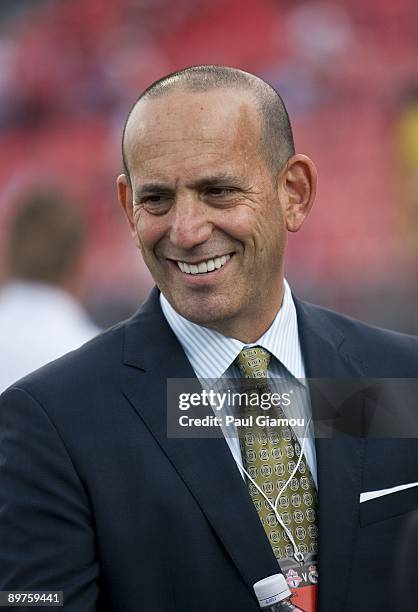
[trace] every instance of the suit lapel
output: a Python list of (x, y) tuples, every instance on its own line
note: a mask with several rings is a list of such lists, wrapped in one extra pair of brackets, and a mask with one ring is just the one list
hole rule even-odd
[[(359, 497), (361, 490), (361, 476), (365, 451), (365, 440), (361, 438), (340, 437), (332, 439), (316, 438), (319, 500), (319, 560), (320, 568), (319, 611), (326, 612), (331, 609), (335, 612), (344, 609), (354, 552), (354, 544), (359, 523)], [(366, 376), (366, 366), (353, 354), (346, 350), (345, 336), (334, 325), (331, 317), (324, 311), (295, 299), (298, 317), (298, 324), (307, 377), (311, 378), (346, 379), (352, 377), (358, 378)], [(312, 393), (312, 413), (323, 413), (323, 406), (318, 404), (318, 394)]]
[(256, 511), (224, 438), (183, 439), (167, 437), (167, 378), (195, 378), (195, 374), (180, 345), (168, 325), (160, 309), (158, 290), (153, 290), (149, 300), (126, 325), (123, 376), (124, 394), (144, 422), (187, 486), (238, 569), (253, 596), (253, 584), (262, 578), (278, 572), (279, 568)]

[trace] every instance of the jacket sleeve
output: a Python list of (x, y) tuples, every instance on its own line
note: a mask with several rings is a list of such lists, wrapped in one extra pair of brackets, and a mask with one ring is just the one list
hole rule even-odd
[(63, 590), (64, 610), (70, 612), (94, 612), (97, 608), (99, 573), (92, 514), (89, 498), (62, 440), (56, 428), (44, 409), (26, 390), (14, 387), (8, 390), (0, 398), (0, 590)]

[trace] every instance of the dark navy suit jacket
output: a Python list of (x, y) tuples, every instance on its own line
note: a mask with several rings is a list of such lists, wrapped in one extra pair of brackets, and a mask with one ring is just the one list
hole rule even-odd
[[(0, 590), (22, 589), (63, 590), (66, 612), (135, 612), (151, 610), (161, 612), (250, 612), (258, 610), (252, 587), (257, 580), (278, 572), (277, 563), (249, 495), (224, 439), (168, 439), (166, 429), (166, 378), (194, 377), (192, 368), (161, 312), (156, 289), (148, 301), (129, 321), (121, 323), (82, 347), (20, 381), (2, 395), (0, 406)], [(418, 487), (359, 505), (359, 493), (418, 481), (418, 444), (416, 440), (383, 440), (340, 436), (316, 441), (319, 486), (320, 612), (392, 610), (391, 603), (399, 594), (396, 577), (402, 560), (399, 555), (408, 521), (418, 507)], [(295, 300), (303, 355), (308, 376), (333, 378), (362, 377), (416, 377), (418, 372), (418, 339), (380, 330), (327, 310)]]

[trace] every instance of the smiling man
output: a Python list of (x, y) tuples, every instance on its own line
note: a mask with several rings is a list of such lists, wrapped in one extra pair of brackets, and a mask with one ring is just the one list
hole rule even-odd
[(288, 116), (281, 100), (269, 86), (251, 74), (218, 69), (190, 70), (163, 80), (145, 92), (133, 109), (125, 128), (124, 149), (126, 173), (118, 178), (119, 197), (129, 219), (133, 234), (148, 267), (163, 295), (180, 314), (190, 321), (213, 328), (225, 335), (251, 342), (263, 335), (275, 317), (283, 299), (283, 269), (287, 232), (299, 229), (313, 202), (316, 184), (316, 169), (305, 155), (294, 155), (294, 146)]
[(143, 92), (128, 115), (122, 139), (124, 171), (117, 179), (118, 192), (132, 235), (157, 285), (147, 301), (131, 319), (112, 328), (88, 344), (16, 383), (0, 399), (0, 591), (63, 591), (64, 609), (73, 612), (139, 611), (179, 612), (255, 612), (260, 609), (253, 584), (278, 573), (293, 591), (286, 610), (380, 612), (396, 601), (408, 607), (410, 593), (397, 589), (396, 572), (403, 566), (399, 551), (411, 512), (418, 508), (418, 450), (416, 440), (382, 440), (348, 437), (314, 440), (284, 425), (288, 404), (280, 406), (278, 425), (247, 431), (243, 438), (167, 436), (167, 385), (170, 379), (200, 381), (244, 378), (256, 398), (276, 381), (289, 380), (301, 396), (302, 419), (309, 424), (319, 400), (300, 379), (414, 378), (418, 371), (418, 339), (384, 331), (298, 300), (283, 277), (287, 234), (299, 230), (312, 206), (316, 189), (316, 169), (310, 158), (295, 152), (289, 117), (279, 95), (258, 77), (230, 67), (197, 66), (166, 76)]

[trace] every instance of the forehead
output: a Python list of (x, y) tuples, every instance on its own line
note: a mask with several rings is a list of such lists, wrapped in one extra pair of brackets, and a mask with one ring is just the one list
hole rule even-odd
[(142, 171), (166, 164), (184, 163), (193, 164), (205, 160), (226, 159), (240, 163), (260, 156), (261, 146), (261, 130), (259, 114), (255, 104), (245, 92), (222, 89), (205, 92), (192, 92), (184, 90), (175, 90), (163, 96), (141, 100), (132, 113), (127, 127), (125, 139), (125, 152), (131, 172)]

